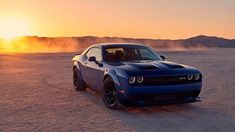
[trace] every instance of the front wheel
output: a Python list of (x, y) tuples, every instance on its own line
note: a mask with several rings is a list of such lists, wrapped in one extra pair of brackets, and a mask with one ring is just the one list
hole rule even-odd
[(86, 89), (85, 84), (82, 78), (80, 71), (76, 68), (74, 68), (73, 73), (73, 81), (74, 89), (78, 91), (82, 91)]
[(116, 110), (116, 109), (120, 109), (121, 107), (121, 106), (117, 98), (117, 95), (114, 83), (112, 79), (108, 77), (108, 78), (105, 79), (103, 87), (103, 101), (104, 103), (108, 108)]

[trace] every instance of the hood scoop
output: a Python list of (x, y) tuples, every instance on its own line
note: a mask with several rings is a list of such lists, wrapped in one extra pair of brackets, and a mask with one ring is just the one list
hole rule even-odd
[(174, 69), (185, 68), (183, 66), (176, 64), (172, 63), (168, 63), (160, 62), (163, 64), (169, 67), (170, 68)]
[(160, 68), (156, 65), (145, 63), (133, 63), (135, 64), (131, 63), (133, 64), (128, 64), (140, 70), (148, 71), (159, 70)]
[(146, 70), (158, 70), (159, 68), (159, 67), (152, 65), (148, 65), (150, 66), (144, 66), (143, 69)]

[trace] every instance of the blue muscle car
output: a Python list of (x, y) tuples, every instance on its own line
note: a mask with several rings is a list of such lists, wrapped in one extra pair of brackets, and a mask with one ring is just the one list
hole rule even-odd
[(153, 49), (144, 45), (138, 44), (119, 44), (107, 43), (105, 44), (99, 44), (91, 46), (85, 50), (82, 54), (76, 55), (73, 59), (73, 82), (75, 90), (80, 91), (84, 90), (88, 87), (102, 94), (104, 104), (111, 109), (116, 109), (122, 106), (144, 104), (142, 105), (169, 103), (194, 102), (199, 101), (199, 96), (202, 85), (202, 76), (199, 70), (192, 67), (168, 61), (166, 61), (164, 56), (160, 55)]

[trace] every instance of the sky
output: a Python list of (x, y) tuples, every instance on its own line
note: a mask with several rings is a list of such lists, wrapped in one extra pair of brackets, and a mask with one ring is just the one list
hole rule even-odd
[(18, 36), (23, 36), (27, 35), (34, 36), (46, 36), (50, 37), (73, 36), (110, 36), (141, 38), (168, 39), (179, 39), (188, 38), (199, 35), (216, 36), (235, 39), (235, 0), (0, 0), (0, 38), (12, 38)]

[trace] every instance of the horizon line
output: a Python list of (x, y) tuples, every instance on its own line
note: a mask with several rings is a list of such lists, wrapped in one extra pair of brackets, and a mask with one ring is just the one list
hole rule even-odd
[[(18, 36), (12, 39), (13, 40), (18, 39), (16, 38), (27, 37), (32, 37), (47, 38), (74, 38), (89, 37), (105, 38), (120, 38), (135, 39), (142, 39), (157, 40), (183, 40), (189, 39), (197, 37), (214, 37), (222, 39), (233, 40), (235, 40), (235, 38), (228, 38), (220, 36), (212, 35), (208, 35), (200, 34), (202, 35), (197, 35), (185, 38), (172, 39), (168, 38), (152, 38), (142, 37), (144, 38), (138, 37), (130, 37), (114, 36), (96, 36), (91, 35), (77, 36), (48, 36), (32, 35), (28, 35)], [(8, 40), (6, 39), (5, 39), (1, 37), (0, 36), (0, 40)]]

